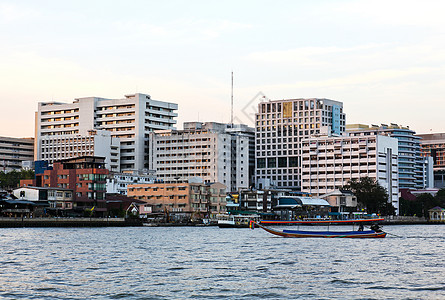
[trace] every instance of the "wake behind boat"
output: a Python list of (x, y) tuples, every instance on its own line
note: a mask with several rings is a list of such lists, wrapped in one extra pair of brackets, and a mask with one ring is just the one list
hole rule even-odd
[(250, 225), (252, 229), (256, 226), (272, 234), (283, 237), (306, 238), (316, 237), (318, 238), (322, 237), (323, 238), (386, 238), (387, 233), (382, 231), (378, 225), (371, 226), (371, 230), (363, 230), (341, 231), (313, 231), (291, 230), (278, 230), (269, 228), (251, 220)]

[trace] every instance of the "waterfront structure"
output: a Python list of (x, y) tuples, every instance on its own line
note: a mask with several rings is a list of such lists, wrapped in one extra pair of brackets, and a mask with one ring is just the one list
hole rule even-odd
[(259, 103), (258, 112), (255, 116), (256, 122), (256, 150), (255, 154), (256, 166), (256, 188), (261, 189), (268, 189), (272, 187), (289, 188), (301, 190), (301, 141), (312, 136), (323, 134), (332, 135), (342, 135), (345, 131), (345, 116), (342, 103), (334, 100), (312, 98), (314, 99), (295, 99), (267, 101)]
[(253, 129), (243, 125), (234, 125), (211, 122), (206, 123), (196, 122), (185, 122), (183, 130), (168, 130), (156, 131), (149, 134), (149, 168), (156, 171), (157, 179), (167, 183), (187, 182), (190, 178), (199, 177), (206, 182), (220, 182), (226, 186), (228, 191), (235, 191), (241, 188), (249, 187), (249, 176), (253, 169), (253, 152), (251, 151), (254, 137)]
[(73, 134), (65, 135), (52, 135), (42, 136), (40, 140), (41, 159), (51, 164), (56, 161), (70, 158), (86, 156), (95, 156), (104, 157), (105, 159), (106, 168), (113, 172), (120, 172), (120, 139), (112, 136), (110, 131), (102, 130), (90, 130), (86, 136)]
[(127, 195), (127, 186), (130, 184), (142, 184), (153, 183), (156, 179), (155, 170), (146, 170), (142, 171), (134, 170), (129, 170), (121, 173), (110, 173), (106, 180), (107, 190), (107, 194), (114, 194)]
[(422, 189), (433, 187), (432, 167), (430, 164), (431, 161), (422, 157), (420, 151), (420, 137), (416, 136), (414, 131), (407, 126), (402, 126), (392, 123), (389, 125), (385, 124), (377, 125), (349, 124), (346, 126), (346, 130), (349, 135), (353, 136), (386, 135), (398, 139), (398, 163), (399, 189)]
[(181, 220), (193, 218), (205, 218), (216, 219), (217, 214), (226, 212), (226, 187), (220, 183), (204, 183), (200, 180), (193, 179), (186, 183), (163, 183), (141, 184), (133, 184), (128, 186), (128, 196), (145, 202), (153, 206), (153, 213), (167, 213), (173, 218), (177, 220)]
[(73, 103), (47, 102), (39, 102), (36, 118), (35, 160), (43, 160), (42, 139), (48, 136), (65, 136), (79, 135), (86, 138), (89, 131), (103, 129), (111, 132), (111, 136), (120, 139), (120, 170), (141, 170), (147, 167), (146, 149), (148, 145), (148, 133), (154, 130), (174, 128), (178, 105), (173, 103), (153, 100), (150, 95), (137, 93), (135, 94), (127, 95), (122, 99), (109, 99), (94, 97), (81, 98), (75, 99)]
[(320, 137), (307, 139), (302, 142), (302, 167), (301, 171), (302, 185), (302, 190), (316, 196), (324, 195), (338, 189), (342, 189), (351, 179), (359, 179), (362, 177), (368, 177), (377, 181), (382, 187), (386, 188), (389, 197), (388, 202), (395, 206), (397, 213), (399, 208), (398, 155), (398, 139), (380, 135), (364, 135), (362, 136)]
[(14, 170), (19, 170), (25, 167), (33, 160), (34, 154), (34, 138), (22, 138), (4, 137), (0, 137), (0, 171), (7, 172)]
[(321, 200), (322, 199), (326, 200), (332, 208), (331, 207), (331, 212), (340, 212), (338, 213), (344, 212), (357, 211), (357, 199), (355, 195), (351, 191), (339, 189), (333, 191), (319, 196)]
[(439, 223), (445, 223), (445, 208), (444, 208), (437, 206), (433, 208), (428, 210), (429, 216), (429, 220), (430, 222)]
[(433, 160), (434, 182), (434, 187), (439, 188), (445, 188), (445, 133), (432, 133), (430, 134), (417, 134), (416, 136), (420, 138), (421, 154), (425, 159), (431, 158)]
[(22, 180), (19, 185), (24, 186), (55, 187), (73, 190), (73, 211), (78, 214), (89, 213), (94, 213), (95, 216), (104, 216), (107, 210), (105, 197), (106, 187), (106, 179), (109, 173), (105, 166), (105, 159), (101, 157), (79, 157), (55, 162), (51, 170), (46, 170), (41, 174), (36, 174), (35, 180)]
[(272, 196), (273, 198), (272, 192), (268, 191), (260, 190), (241, 190), (239, 193), (238, 200), (240, 204), (240, 208), (243, 210), (248, 211), (261, 213), (270, 212), (272, 211)]
[(18, 188), (13, 191), (14, 196), (21, 200), (28, 200), (28, 201), (48, 203), (48, 209), (51, 210), (56, 211), (55, 215), (58, 215), (57, 211), (64, 211), (73, 209), (73, 190), (56, 187), (44, 187), (26, 186), (24, 187)]

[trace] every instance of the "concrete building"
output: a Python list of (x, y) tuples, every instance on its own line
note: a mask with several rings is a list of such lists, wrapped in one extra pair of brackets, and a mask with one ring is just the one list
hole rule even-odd
[(128, 185), (133, 184), (145, 184), (154, 183), (156, 179), (155, 171), (151, 170), (146, 171), (125, 171), (121, 173), (110, 173), (110, 174), (106, 181), (107, 187), (107, 194), (114, 194), (127, 195), (127, 189)]
[(149, 168), (155, 170), (158, 180), (168, 183), (187, 182), (190, 178), (199, 177), (206, 182), (221, 182), (231, 191), (249, 187), (249, 175), (253, 168), (253, 160), (251, 148), (253, 137), (253, 130), (244, 125), (237, 125), (233, 126), (226, 124), (210, 122), (211, 123), (186, 122), (183, 130), (169, 130), (157, 131), (150, 133), (149, 150)]
[(414, 131), (407, 127), (391, 123), (390, 125), (382, 124), (380, 126), (374, 125), (369, 126), (361, 124), (347, 124), (346, 129), (347, 133), (352, 136), (384, 135), (396, 138), (398, 141), (398, 149), (399, 189), (423, 189), (433, 187), (432, 169), (429, 160), (422, 157), (420, 151), (420, 137), (416, 136)]
[(389, 198), (388, 201), (393, 204), (397, 211), (399, 207), (398, 156), (398, 140), (387, 136), (379, 135), (364, 135), (362, 136), (320, 137), (308, 139), (302, 142), (302, 190), (311, 194), (320, 196), (342, 188), (352, 179), (358, 179), (362, 177), (369, 177), (375, 180), (388, 191)]
[(50, 136), (74, 135), (87, 136), (89, 131), (103, 129), (111, 132), (111, 136), (120, 139), (120, 170), (143, 170), (147, 165), (146, 149), (148, 145), (148, 133), (154, 130), (174, 128), (177, 104), (154, 100), (149, 95), (137, 93), (137, 94), (126, 95), (124, 99), (107, 99), (95, 97), (79, 98), (72, 103), (48, 102), (39, 102), (36, 118), (36, 137), (35, 160), (42, 160), (41, 141), (43, 137)]
[(32, 180), (21, 180), (20, 186), (54, 187), (73, 190), (73, 211), (81, 216), (85, 212), (93, 212), (97, 217), (105, 216), (107, 211), (105, 195), (106, 191), (106, 179), (109, 173), (105, 166), (104, 158), (98, 157), (80, 157), (54, 162), (52, 170), (45, 170), (43, 174), (36, 174), (36, 179)]
[(430, 134), (417, 134), (416, 136), (420, 138), (421, 154), (424, 159), (432, 159), (433, 168), (434, 176), (434, 181), (433, 185), (437, 188), (445, 188), (445, 133), (434, 133)]
[(327, 201), (331, 207), (331, 212), (343, 212), (356, 211), (358, 205), (356, 196), (350, 191), (346, 190), (338, 189), (318, 197)]
[(323, 134), (328, 135), (342, 135), (345, 130), (345, 116), (342, 103), (337, 101), (325, 99), (290, 99), (263, 102), (259, 103), (256, 118), (256, 187), (261, 189), (273, 187), (288, 188), (299, 190), (301, 186), (300, 170), (301, 164), (301, 141), (312, 136)]
[(0, 171), (7, 172), (14, 170), (19, 170), (23, 168), (28, 162), (33, 161), (34, 153), (34, 138), (20, 138), (4, 137), (0, 137)]
[(173, 219), (180, 220), (195, 218), (205, 218), (216, 219), (217, 214), (226, 212), (226, 187), (220, 183), (206, 183), (195, 181), (196, 182), (178, 183), (164, 183), (142, 184), (133, 184), (128, 186), (128, 196), (138, 199), (152, 205), (153, 209), (153, 213), (168, 213)]
[(120, 142), (119, 138), (112, 137), (111, 132), (104, 130), (90, 130), (86, 136), (69, 134), (70, 135), (52, 135), (42, 136), (39, 142), (40, 144), (39, 148), (41, 152), (41, 160), (47, 161), (51, 164), (56, 161), (66, 159), (84, 156), (95, 156), (104, 157), (105, 159), (106, 168), (113, 172), (120, 172)]

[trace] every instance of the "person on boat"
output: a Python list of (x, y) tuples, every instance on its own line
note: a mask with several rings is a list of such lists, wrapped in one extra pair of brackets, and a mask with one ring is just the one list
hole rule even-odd
[(363, 231), (364, 229), (364, 227), (362, 223), (360, 223), (359, 226), (358, 231)]
[(372, 230), (376, 232), (382, 232), (382, 230), (378, 224), (374, 224), (369, 228)]

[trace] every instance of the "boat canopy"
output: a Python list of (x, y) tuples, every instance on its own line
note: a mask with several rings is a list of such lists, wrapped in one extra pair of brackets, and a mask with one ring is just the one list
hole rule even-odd
[(305, 206), (323, 206), (330, 207), (329, 202), (323, 199), (309, 197), (305, 197), (301, 196), (300, 197), (294, 196), (284, 196), (278, 198), (278, 205), (274, 208), (293, 208)]

